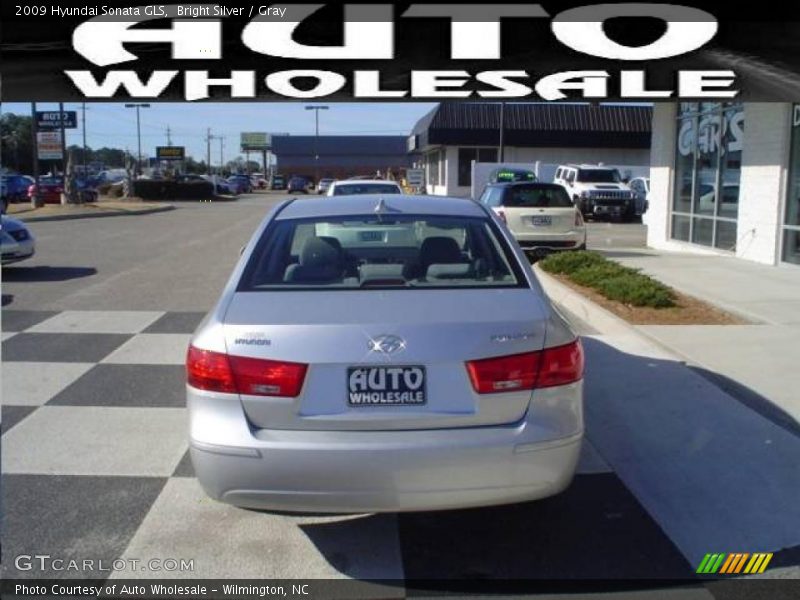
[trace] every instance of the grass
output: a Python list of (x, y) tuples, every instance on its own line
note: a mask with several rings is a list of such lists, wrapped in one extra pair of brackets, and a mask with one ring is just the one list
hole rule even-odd
[(675, 294), (670, 288), (637, 270), (607, 259), (595, 252), (587, 251), (577, 251), (553, 254), (540, 261), (539, 266), (548, 272), (565, 276), (576, 284), (594, 289), (607, 299), (638, 307), (667, 308), (676, 306)]

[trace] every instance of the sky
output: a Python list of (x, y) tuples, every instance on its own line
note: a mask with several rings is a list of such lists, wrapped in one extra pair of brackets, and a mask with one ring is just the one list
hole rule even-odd
[[(210, 126), (212, 135), (223, 137), (223, 157), (225, 163), (241, 155), (239, 148), (239, 136), (241, 132), (262, 132), (297, 135), (315, 135), (314, 111), (304, 110), (309, 103), (292, 102), (226, 103), (151, 103), (150, 108), (140, 108), (142, 154), (154, 156), (156, 146), (167, 144), (167, 127), (171, 129), (172, 145), (185, 146), (187, 155), (199, 160), (206, 159), (206, 131)], [(347, 103), (327, 102), (328, 109), (319, 113), (320, 135), (408, 135), (418, 119), (434, 107), (436, 103)], [(134, 155), (137, 151), (136, 109), (124, 108), (124, 103), (86, 103), (86, 143), (90, 148), (113, 147), (127, 149)], [(78, 128), (66, 131), (67, 145), (82, 145), (81, 103), (65, 103), (64, 110), (76, 110), (78, 114)], [(30, 103), (5, 103), (0, 104), (0, 113), (32, 114)], [(220, 142), (216, 138), (212, 143), (212, 164), (219, 164)], [(58, 110), (58, 103), (39, 102), (36, 110)], [(252, 159), (259, 160), (254, 153)]]

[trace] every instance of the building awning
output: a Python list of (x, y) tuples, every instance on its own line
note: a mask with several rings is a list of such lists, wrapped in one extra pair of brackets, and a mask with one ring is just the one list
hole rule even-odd
[[(610, 148), (650, 148), (652, 107), (643, 105), (601, 105), (562, 103), (506, 103), (504, 109), (504, 145), (518, 147), (587, 147)], [(409, 150), (421, 151), (427, 147), (445, 145), (480, 146), (499, 146), (501, 108), (499, 103), (479, 103), (447, 102), (441, 104), (418, 121), (408, 141)]]

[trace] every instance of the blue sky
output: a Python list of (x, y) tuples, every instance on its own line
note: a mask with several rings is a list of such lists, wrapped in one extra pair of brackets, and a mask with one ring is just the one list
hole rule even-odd
[[(314, 112), (305, 110), (306, 103), (261, 102), (257, 103), (185, 103), (152, 103), (150, 108), (141, 108), (142, 153), (154, 155), (156, 145), (166, 145), (166, 132), (169, 125), (173, 145), (186, 146), (187, 154), (198, 160), (206, 160), (206, 128), (210, 127), (213, 135), (224, 135), (223, 154), (226, 162), (239, 156), (239, 133), (245, 131), (261, 131), (299, 135), (314, 135)], [(407, 135), (418, 119), (434, 107), (436, 103), (361, 103), (313, 102), (330, 106), (329, 110), (320, 112), (320, 135)], [(92, 148), (109, 147), (127, 148), (135, 155), (137, 143), (135, 109), (124, 108), (124, 103), (87, 103), (86, 119), (87, 131), (87, 145)], [(82, 145), (80, 103), (65, 103), (65, 110), (78, 110), (78, 129), (67, 130), (67, 144)], [(0, 112), (30, 115), (30, 103), (1, 103)], [(219, 140), (212, 142), (212, 164), (219, 164)], [(58, 110), (58, 103), (37, 103), (37, 110)]]

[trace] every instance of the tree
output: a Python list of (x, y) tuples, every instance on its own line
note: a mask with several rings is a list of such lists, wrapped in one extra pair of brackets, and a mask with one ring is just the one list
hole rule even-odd
[(25, 174), (33, 172), (32, 118), (28, 116), (5, 113), (0, 118), (0, 154), (3, 162), (2, 166), (9, 170)]
[(123, 149), (103, 147), (93, 152), (92, 155), (94, 161), (102, 163), (107, 168), (124, 168), (126, 165), (126, 153)]

